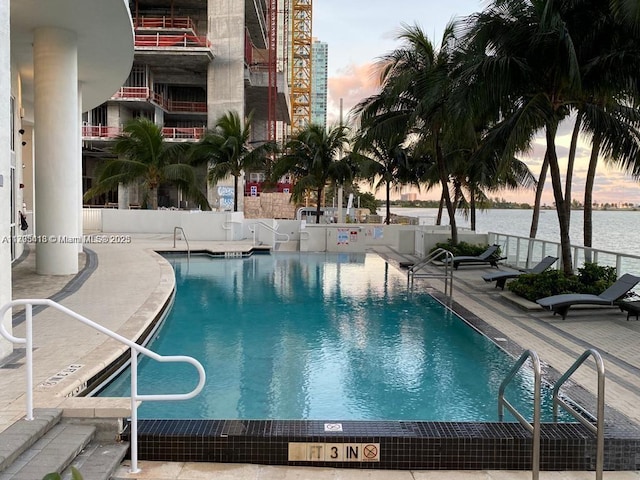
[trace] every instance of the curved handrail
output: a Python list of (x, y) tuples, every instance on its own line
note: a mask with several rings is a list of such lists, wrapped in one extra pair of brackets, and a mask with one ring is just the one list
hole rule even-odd
[[(33, 420), (33, 344), (32, 311), (33, 305), (41, 305), (51, 307), (128, 346), (131, 352), (131, 472), (135, 473), (139, 471), (137, 464), (137, 402), (144, 400), (162, 401), (185, 400), (193, 398), (200, 393), (204, 386), (206, 378), (206, 374), (203, 365), (192, 357), (184, 356), (162, 356), (116, 333), (60, 304), (49, 299), (17, 299), (9, 302), (0, 307), (0, 320), (11, 307), (25, 305), (25, 338), (14, 336), (7, 331), (2, 322), (0, 322), (0, 335), (13, 343), (26, 345), (25, 350), (27, 373), (26, 399), (27, 405), (26, 420)], [(160, 362), (175, 362), (188, 363), (195, 367), (199, 375), (199, 383), (191, 392), (180, 394), (152, 395), (141, 395), (137, 393), (137, 356), (138, 352)]]
[(182, 231), (182, 236), (187, 246), (187, 256), (188, 262), (190, 259), (190, 246), (184, 230), (182, 227), (176, 226), (174, 227), (173, 240), (173, 248), (176, 248), (176, 235), (178, 231)]
[[(539, 358), (536, 352), (531, 350), (525, 350), (512, 368), (499, 387), (498, 398), (498, 413), (499, 421), (503, 421), (504, 416), (502, 407), (506, 407), (523, 426), (532, 434), (533, 438), (532, 467), (532, 476), (533, 480), (539, 479), (540, 459), (540, 422), (541, 400), (541, 367)], [(506, 387), (514, 377), (524, 363), (529, 357), (533, 363), (534, 377), (534, 395), (533, 424), (529, 423), (504, 397)]]
[(274, 228), (267, 224), (261, 221), (256, 222), (248, 226), (249, 231), (253, 234), (253, 244), (256, 245), (256, 234), (257, 230), (256, 226), (262, 226), (276, 235), (280, 235), (285, 237), (285, 240), (277, 240), (277, 238), (273, 238), (275, 243), (285, 243), (290, 241), (290, 235), (285, 233), (279, 232)]
[[(452, 301), (453, 289), (453, 254), (448, 250), (441, 248), (437, 248), (426, 257), (417, 263), (409, 267), (407, 273), (407, 282), (412, 288), (414, 279), (419, 277), (428, 278), (440, 278), (444, 277), (445, 281), (445, 296), (447, 296), (450, 302)], [(444, 275), (431, 273), (425, 273), (421, 274), (416, 272), (422, 269), (427, 265), (439, 260), (444, 258), (443, 262), (445, 271)]]
[[(554, 422), (557, 422), (558, 412), (558, 406), (560, 405), (578, 421), (596, 435), (596, 480), (602, 480), (604, 461), (604, 407), (605, 385), (605, 372), (603, 359), (597, 350), (590, 349), (585, 351), (557, 381), (552, 389), (553, 407), (553, 414)], [(597, 402), (596, 427), (590, 422), (578, 413), (569, 404), (559, 397), (559, 392), (560, 388), (566, 381), (590, 356), (595, 360), (597, 372)]]

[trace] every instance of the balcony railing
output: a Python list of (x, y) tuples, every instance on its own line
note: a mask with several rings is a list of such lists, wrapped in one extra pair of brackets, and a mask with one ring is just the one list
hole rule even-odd
[(137, 100), (151, 101), (168, 112), (183, 113), (207, 113), (207, 106), (206, 102), (190, 101), (181, 101), (169, 99), (165, 99), (163, 96), (147, 87), (122, 87), (110, 98), (114, 99)]
[(82, 130), (82, 138), (114, 138), (122, 133), (122, 129), (119, 127), (104, 126), (100, 125), (96, 126), (88, 125), (83, 125)]
[(119, 98), (128, 99), (146, 99), (150, 98), (150, 94), (152, 93), (148, 87), (122, 87), (110, 98), (115, 99), (121, 99)]
[[(203, 127), (162, 127), (162, 133), (166, 140), (199, 140), (204, 134), (207, 128)], [(91, 138), (112, 139), (122, 134), (122, 127), (98, 126), (84, 125), (82, 128), (82, 134), (83, 138)]]
[(207, 106), (206, 102), (198, 102), (182, 101), (168, 100), (166, 103), (166, 109), (170, 112), (178, 112), (207, 113)]
[(147, 47), (170, 48), (184, 48), (203, 47), (207, 48), (211, 47), (210, 43), (205, 36), (201, 36), (186, 34), (177, 35), (173, 34), (142, 34), (136, 33), (135, 38), (135, 47)]
[(165, 127), (161, 129), (163, 135), (166, 139), (181, 140), (197, 140), (201, 138), (204, 134), (206, 130), (204, 127)]
[(156, 29), (185, 29), (195, 32), (195, 24), (191, 18), (187, 17), (146, 17), (142, 16), (135, 19), (135, 28)]

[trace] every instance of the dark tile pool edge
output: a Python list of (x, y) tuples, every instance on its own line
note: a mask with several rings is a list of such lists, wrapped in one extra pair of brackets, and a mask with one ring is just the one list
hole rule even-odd
[[(528, 431), (516, 423), (355, 421), (277, 420), (140, 420), (138, 428), (138, 458), (146, 461), (245, 463), (269, 465), (409, 470), (531, 470), (532, 438)], [(546, 424), (542, 425), (540, 467), (543, 471), (594, 471), (596, 458), (596, 439), (582, 424), (560, 424)], [(634, 471), (640, 469), (640, 438), (613, 438), (606, 436), (604, 470)], [(357, 446), (352, 449), (351, 461), (289, 460), (289, 444), (307, 444), (309, 449), (340, 447), (346, 444)], [(364, 448), (371, 445), (379, 449), (379, 459), (369, 462), (363, 455)], [(325, 431), (325, 423), (339, 423), (343, 431), (339, 433)], [(130, 429), (128, 425), (122, 435), (122, 440), (129, 441)]]
[[(450, 306), (451, 310), (465, 322), (515, 359), (517, 359), (524, 350), (522, 346), (461, 305), (454, 301)], [(640, 438), (640, 425), (619, 411), (605, 404), (605, 428), (610, 436), (622, 438)], [(596, 396), (577, 383), (569, 382), (562, 388), (562, 393), (576, 404), (582, 406), (586, 411), (594, 414), (597, 410), (597, 401)], [(543, 382), (552, 386), (563, 374), (548, 364), (543, 363)], [(431, 295), (446, 307), (447, 298), (438, 291), (429, 291)], [(497, 342), (497, 337), (504, 341)]]

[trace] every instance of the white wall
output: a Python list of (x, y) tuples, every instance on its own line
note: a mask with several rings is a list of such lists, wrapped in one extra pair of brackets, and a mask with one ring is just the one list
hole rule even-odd
[[(84, 209), (86, 226), (96, 223), (86, 215), (101, 215), (102, 233), (110, 233), (173, 234), (175, 227), (181, 227), (189, 241), (196, 240), (226, 241), (255, 240), (256, 244), (275, 246), (278, 241), (285, 242), (299, 242), (299, 250), (303, 252), (364, 252), (373, 246), (389, 246), (400, 254), (415, 255), (423, 258), (438, 242), (445, 242), (451, 237), (448, 226), (385, 225), (381, 224), (307, 224), (298, 220), (244, 219), (242, 212), (215, 212), (168, 210), (155, 210)], [(474, 244), (484, 244), (488, 242), (486, 234), (476, 234), (467, 230), (460, 230), (459, 240)]]
[(362, 252), (373, 246), (390, 246), (400, 253), (414, 254), (414, 234), (415, 226), (405, 225), (344, 224), (320, 225), (308, 225), (302, 230), (300, 244), (300, 251), (354, 252)]
[(236, 241), (243, 238), (242, 213), (168, 210), (133, 210), (103, 209), (102, 214), (102, 233), (150, 233), (173, 234), (175, 227), (182, 227), (188, 240)]

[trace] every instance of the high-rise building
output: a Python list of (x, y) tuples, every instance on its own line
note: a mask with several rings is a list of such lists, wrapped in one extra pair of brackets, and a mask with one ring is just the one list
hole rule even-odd
[(311, 104), (311, 123), (321, 125), (326, 128), (327, 110), (327, 93), (328, 87), (327, 83), (328, 71), (328, 44), (314, 39), (312, 46), (312, 81)]
[[(289, 122), (287, 59), (277, 53), (284, 51), (276, 45), (276, 55), (270, 56), (268, 42), (282, 36), (269, 34), (274, 24), (281, 30), (285, 28), (285, 17), (278, 11), (277, 2), (246, 2), (242, 0), (195, 2), (191, 0), (130, 0), (135, 36), (135, 52), (133, 66), (126, 81), (109, 100), (83, 115), (83, 187), (87, 190), (95, 180), (95, 170), (128, 120), (138, 117), (149, 118), (162, 127), (165, 139), (170, 142), (197, 142), (208, 129), (213, 128), (220, 115), (236, 111), (242, 120), (251, 113), (252, 118), (250, 143), (255, 145), (268, 140), (270, 120), (286, 126)], [(233, 206), (234, 178), (208, 189), (209, 202), (214, 209), (227, 210)], [(123, 187), (117, 192), (93, 201), (101, 203), (139, 204), (141, 200), (139, 192)], [(159, 207), (184, 207), (177, 189), (162, 185), (158, 192)], [(240, 211), (242, 207), (242, 192), (238, 195)], [(281, 20), (272, 22), (272, 16)]]

